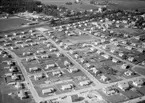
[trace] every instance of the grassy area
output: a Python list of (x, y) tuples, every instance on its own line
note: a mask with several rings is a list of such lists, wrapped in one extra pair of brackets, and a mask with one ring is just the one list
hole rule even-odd
[(19, 18), (9, 18), (7, 19), (0, 19), (0, 31), (8, 30), (11, 29), (19, 27), (23, 24), (29, 23), (27, 22), (29, 21)]
[(108, 6), (108, 7), (114, 9), (134, 9), (145, 10), (145, 1), (135, 0), (106, 0), (109, 1), (113, 4)]

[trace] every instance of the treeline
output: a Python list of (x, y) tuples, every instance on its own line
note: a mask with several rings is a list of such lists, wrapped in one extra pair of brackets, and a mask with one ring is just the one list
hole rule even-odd
[(29, 11), (30, 12), (36, 11), (37, 12), (42, 12), (43, 8), (42, 10), (42, 3), (40, 1), (26, 0), (1, 0), (0, 4), (1, 8), (0, 11), (5, 12), (11, 14), (19, 12)]

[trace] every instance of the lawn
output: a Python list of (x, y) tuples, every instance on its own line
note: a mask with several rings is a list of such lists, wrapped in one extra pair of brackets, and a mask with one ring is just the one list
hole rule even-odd
[(25, 24), (29, 22), (29, 21), (19, 18), (9, 18), (7, 19), (0, 19), (0, 31), (3, 31), (16, 28), (22, 26), (20, 25)]

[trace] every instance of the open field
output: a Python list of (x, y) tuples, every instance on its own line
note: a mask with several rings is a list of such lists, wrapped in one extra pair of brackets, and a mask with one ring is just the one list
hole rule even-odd
[(145, 1), (135, 0), (107, 0), (109, 1), (113, 1), (111, 2), (117, 4), (115, 5), (110, 5), (109, 8), (113, 8), (126, 9), (135, 9), (144, 10), (145, 8)]
[(29, 21), (19, 18), (9, 18), (11, 19), (7, 18), (9, 19), (0, 19), (0, 31), (8, 30), (11, 29), (19, 27), (23, 24), (25, 24), (29, 22)]
[[(108, 0), (107, 1), (109, 1), (110, 5), (109, 3), (108, 8), (115, 9), (138, 9), (143, 11), (144, 9), (145, 11), (145, 1), (141, 0)], [(74, 2), (74, 0), (40, 0), (42, 3), (47, 4), (63, 5), (72, 10), (80, 10), (93, 9), (97, 8), (97, 4), (96, 6), (94, 5), (89, 4), (89, 0), (82, 0), (83, 2), (83, 4), (79, 5), (81, 4), (76, 4), (70, 5), (68, 6), (64, 4), (67, 2)], [(97, 0), (95, 1), (101, 2), (105, 1), (107, 0), (103, 0)]]

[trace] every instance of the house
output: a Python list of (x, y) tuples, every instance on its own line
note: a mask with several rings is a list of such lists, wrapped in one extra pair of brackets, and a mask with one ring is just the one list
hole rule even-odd
[(39, 80), (43, 78), (44, 76), (44, 74), (42, 73), (38, 73), (40, 74), (35, 74), (34, 77), (35, 80)]
[(21, 100), (27, 98), (26, 93), (25, 91), (21, 90), (18, 92), (18, 96)]
[(51, 44), (47, 44), (48, 49), (50, 46), (51, 48)]
[(123, 69), (128, 69), (129, 67), (129, 65), (127, 64), (122, 64), (121, 67)]
[(59, 45), (61, 47), (65, 44), (62, 42), (60, 42)]
[(105, 39), (101, 39), (101, 43), (104, 43), (106, 40)]
[(129, 82), (120, 82), (122, 83), (118, 83), (118, 87), (122, 90), (125, 91), (129, 89), (130, 87), (128, 83)]
[(14, 74), (10, 77), (14, 80), (19, 80), (20, 78), (20, 76), (16, 74)]
[(141, 65), (145, 66), (145, 61), (143, 61), (142, 60)]
[(10, 43), (4, 43), (4, 46), (12, 46), (12, 44)]
[(50, 51), (51, 52), (56, 52), (57, 50), (57, 48), (53, 47), (55, 48), (51, 48), (49, 49)]
[(127, 44), (127, 41), (123, 40), (125, 41), (122, 41), (123, 44)]
[(49, 58), (51, 56), (49, 55), (42, 55), (39, 57), (46, 59), (44, 58)]
[(53, 76), (61, 76), (62, 74), (62, 72), (60, 71), (54, 71), (52, 72)]
[(101, 54), (102, 53), (99, 49), (97, 52), (97, 54)]
[(37, 50), (36, 53), (41, 54), (42, 53), (46, 53), (46, 51), (44, 50)]
[(143, 79), (141, 78), (139, 78), (133, 81), (133, 85), (137, 87), (141, 87), (144, 83)]
[(78, 54), (74, 54), (74, 56), (77, 60), (80, 56)]
[(25, 42), (30, 43), (28, 42), (33, 42), (33, 40), (31, 39), (26, 39)]
[(89, 80), (84, 80), (86, 81), (82, 81), (78, 84), (81, 86), (86, 86), (91, 84), (91, 81)]
[(105, 54), (103, 55), (102, 55), (105, 59), (109, 59), (111, 57), (109, 55)]
[(137, 46), (137, 43), (131, 43), (132, 46)]
[(131, 46), (126, 46), (125, 48), (129, 50), (132, 50), (134, 48)]
[(48, 69), (53, 68), (57, 66), (56, 64), (50, 64), (46, 65), (45, 69), (47, 70)]
[(64, 54), (58, 53), (56, 53), (57, 58), (64, 56), (62, 55)]
[(124, 53), (120, 52), (118, 55), (121, 57), (125, 56), (124, 55)]
[(77, 72), (80, 70), (77, 68), (73, 68), (69, 69), (69, 71), (70, 73)]
[(134, 74), (134, 72), (129, 70), (123, 73), (127, 76), (135, 75)]
[(79, 58), (79, 61), (84, 64), (85, 62), (86, 64), (86, 60), (83, 58)]
[(69, 50), (70, 54), (75, 54), (75, 51), (71, 50), (70, 51)]
[(34, 57), (27, 57), (26, 60), (27, 62), (31, 62), (32, 61), (37, 59)]
[(111, 49), (110, 51), (111, 53), (115, 53), (117, 51), (115, 49)]
[(21, 44), (20, 46), (23, 48), (31, 46), (28, 44)]
[(90, 68), (91, 66), (91, 64), (89, 63), (85, 63), (85, 67)]
[(103, 45), (102, 47), (103, 49), (107, 49), (107, 45)]
[(34, 54), (31, 52), (23, 52), (23, 56), (29, 56)]
[(90, 48), (89, 52), (93, 53), (94, 52), (96, 51), (96, 48)]
[(17, 72), (18, 70), (19, 69), (15, 66), (11, 66), (9, 69), (10, 72)]
[(18, 82), (16, 82), (15, 87), (19, 89), (22, 88), (22, 83)]
[(142, 38), (139, 36), (133, 37), (137, 40), (140, 40)]
[(62, 85), (62, 88), (60, 89), (65, 90), (71, 89), (75, 86), (73, 84), (69, 84), (65, 85)]
[(100, 74), (101, 72), (99, 70), (94, 67), (90, 68), (90, 70), (96, 75)]
[(113, 63), (118, 63), (120, 61), (114, 58), (112, 60)]
[(145, 50), (140, 48), (138, 48), (137, 51), (139, 51), (141, 53), (145, 52)]
[(40, 68), (38, 67), (32, 67), (28, 69), (30, 70), (28, 71), (32, 72), (40, 70)]
[(55, 89), (53, 88), (49, 88), (47, 89), (43, 89), (42, 92), (43, 96), (45, 94), (50, 94), (55, 92)]
[(108, 76), (102, 75), (101, 76), (100, 80), (106, 82), (110, 80), (110, 78), (106, 77)]
[(128, 57), (128, 61), (133, 62), (135, 61), (135, 58), (133, 57)]
[(71, 63), (69, 61), (65, 60), (64, 63), (65, 66), (70, 66)]
[(6, 77), (10, 77), (14, 74), (12, 73), (6, 73), (5, 75)]
[(103, 92), (107, 95), (113, 95), (118, 93), (118, 90), (114, 88), (108, 88), (110, 87), (106, 88), (103, 88)]

